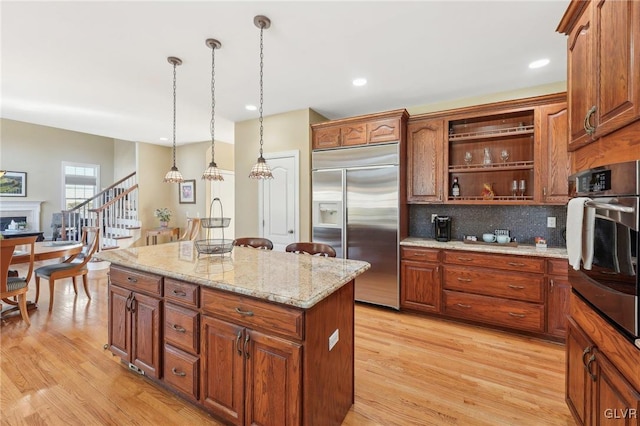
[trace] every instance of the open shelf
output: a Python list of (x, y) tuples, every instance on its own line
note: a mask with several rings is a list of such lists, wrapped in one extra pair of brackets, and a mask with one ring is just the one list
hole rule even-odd
[(489, 165), (478, 164), (460, 165), (449, 165), (449, 172), (454, 173), (460, 173), (483, 172), (494, 171), (517, 170), (524, 170), (533, 169), (534, 165), (534, 161), (520, 161), (516, 162), (493, 163)]
[(501, 138), (508, 136), (508, 137), (520, 135), (528, 135), (534, 133), (534, 125), (517, 125), (519, 126), (496, 129), (471, 131), (460, 133), (449, 133), (449, 142), (483, 139)]

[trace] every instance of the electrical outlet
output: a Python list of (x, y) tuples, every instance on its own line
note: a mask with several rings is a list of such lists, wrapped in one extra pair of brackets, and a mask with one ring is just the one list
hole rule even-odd
[(329, 350), (330, 352), (337, 343), (338, 343), (339, 339), (339, 331), (340, 330), (336, 329), (329, 338)]
[(431, 214), (431, 223), (434, 223), (435, 221), (436, 216), (437, 218), (437, 214)]
[(556, 217), (547, 217), (547, 227), (550, 228), (555, 228), (556, 226)]

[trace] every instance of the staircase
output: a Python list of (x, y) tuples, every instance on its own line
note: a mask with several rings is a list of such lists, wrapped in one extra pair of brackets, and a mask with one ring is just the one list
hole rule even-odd
[(139, 235), (141, 225), (138, 216), (138, 186), (135, 171), (129, 175), (119, 180), (101, 192), (71, 209), (62, 211), (62, 229), (67, 231), (61, 233), (63, 240), (80, 240), (82, 226), (92, 226), (101, 227), (100, 240), (97, 251), (127, 247), (135, 241), (134, 236)]

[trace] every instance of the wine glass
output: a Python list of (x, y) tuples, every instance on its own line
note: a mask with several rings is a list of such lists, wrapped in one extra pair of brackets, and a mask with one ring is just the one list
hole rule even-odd
[(504, 148), (501, 152), (500, 157), (502, 160), (505, 164), (509, 157), (509, 152), (505, 149)]
[(524, 180), (520, 180), (519, 184), (519, 188), (520, 194), (521, 196), (525, 196), (526, 190), (526, 181), (523, 179)]
[(464, 158), (464, 162), (468, 165), (470, 164), (472, 160), (472, 156), (471, 152), (466, 151)]
[(517, 180), (513, 180), (511, 188), (512, 192), (514, 198), (516, 198), (518, 189), (518, 182)]

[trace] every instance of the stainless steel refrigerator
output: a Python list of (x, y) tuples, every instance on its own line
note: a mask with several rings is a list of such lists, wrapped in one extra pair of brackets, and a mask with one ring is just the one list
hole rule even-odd
[(312, 241), (329, 244), (335, 248), (338, 257), (368, 261), (372, 268), (355, 280), (355, 300), (396, 308), (399, 308), (399, 162), (398, 143), (319, 151), (312, 152)]

